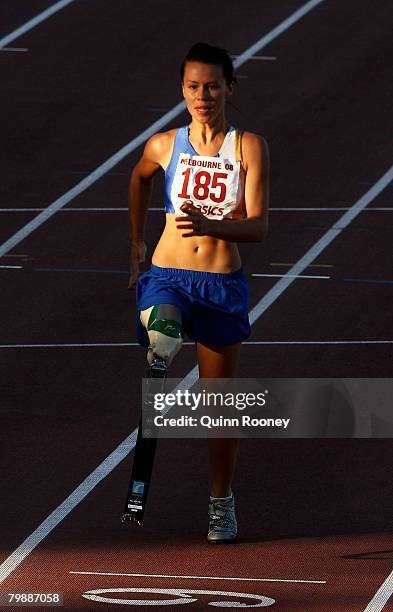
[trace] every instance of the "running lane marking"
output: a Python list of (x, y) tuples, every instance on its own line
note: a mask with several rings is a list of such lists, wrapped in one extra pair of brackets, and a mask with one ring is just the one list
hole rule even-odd
[(125, 157), (145, 142), (155, 133), (164, 127), (181, 113), (185, 107), (185, 103), (182, 102), (177, 105), (160, 119), (155, 122), (146, 130), (123, 147), (86, 177), (76, 185), (52, 203), (0, 246), (0, 258), (21, 242), (28, 236), (68, 203), (83, 192), (97, 181), (109, 170), (115, 166)]
[(4, 48), (0, 48), (0, 51), (5, 52), (28, 52), (29, 49), (27, 48), (19, 48), (13, 47), (15, 48), (2, 47)]
[[(13, 248), (22, 241), (68, 203), (87, 189), (128, 155), (149, 139), (154, 134), (183, 112), (187, 105), (182, 101), (165, 114), (148, 128), (109, 158), (75, 186), (53, 202), (43, 211), (19, 230), (0, 246), (0, 257)], [(326, 0), (310, 0), (242, 53), (234, 62), (235, 69), (247, 62), (250, 58), (298, 21), (314, 8)], [(6, 43), (10, 42), (7, 38)]]
[[(275, 60), (278, 58), (275, 56), (253, 56), (249, 59), (252, 60)], [(237, 55), (231, 55), (232, 60), (233, 59), (235, 59), (240, 56)]]
[[(270, 266), (273, 266), (290, 267), (294, 265), (294, 262), (290, 263), (278, 262), (272, 262), (271, 261)], [(334, 265), (330, 264), (312, 264), (308, 267), (313, 267), (330, 268), (334, 267)]]
[(140, 577), (163, 578), (199, 579), (222, 580), (244, 581), (267, 582), (303, 583), (316, 584), (326, 584), (327, 580), (312, 580), (290, 579), (260, 578), (238, 577), (207, 576), (183, 575), (169, 575), (155, 574), (133, 573), (123, 573), (101, 572), (79, 571), (69, 571), (70, 574), (85, 575), (117, 576)]
[(250, 312), (249, 315), (251, 324), (255, 322), (280, 296), (310, 264), (314, 262), (318, 257), (345, 228), (362, 212), (364, 208), (380, 194), (393, 180), (393, 165), (344, 215), (339, 218), (325, 234), (312, 246), (298, 262), (291, 267), (288, 271), (267, 293)]
[(378, 590), (374, 596), (365, 609), (364, 612), (380, 612), (385, 606), (393, 594), (393, 570)]
[[(22, 543), (0, 566), (0, 584), (7, 578), (40, 543), (100, 482), (110, 474), (113, 470), (135, 447), (138, 427), (90, 474), (86, 478)], [(288, 276), (280, 279), (249, 313), (251, 323), (255, 322), (288, 287), (295, 279), (292, 274), (298, 275), (316, 259), (320, 254), (350, 223), (393, 179), (393, 165), (371, 189), (366, 192), (332, 227), (322, 237), (288, 272)], [(198, 379), (198, 369), (196, 365), (184, 378), (181, 384), (186, 385), (191, 384)], [(371, 608), (366, 612), (371, 612)]]
[(112, 453), (102, 461), (94, 471), (90, 473), (76, 489), (46, 518), (32, 534), (27, 537), (23, 542), (0, 566), (0, 584), (4, 581), (22, 562), (37, 546), (69, 513), (107, 476), (108, 476), (131, 451), (136, 446), (137, 431), (137, 427)]
[(51, 16), (76, 0), (60, 0), (60, 1), (52, 5), (45, 10), (34, 17), (15, 30), (9, 34), (0, 39), (0, 49), (5, 48), (8, 44), (32, 29), (47, 19)]
[[(138, 342), (108, 343), (103, 342), (101, 343), (53, 343), (21, 344), (0, 344), (0, 349), (43, 348), (104, 348), (137, 347), (141, 346)], [(323, 340), (305, 341), (301, 340), (295, 341), (287, 341), (244, 341), (242, 345), (331, 345), (346, 345), (393, 344), (393, 340)], [(182, 346), (194, 346), (195, 343), (185, 341)]]
[[(296, 278), (317, 279), (331, 279), (331, 277), (330, 276), (318, 275), (291, 275), (289, 276), (294, 276)], [(279, 274), (257, 273), (252, 273), (251, 276), (256, 277), (271, 277), (278, 278), (283, 277), (286, 275), (284, 274)]]

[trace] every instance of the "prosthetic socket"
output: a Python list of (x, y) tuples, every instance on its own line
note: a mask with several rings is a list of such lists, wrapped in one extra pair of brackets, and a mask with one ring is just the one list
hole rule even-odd
[(160, 304), (148, 308), (140, 312), (140, 320), (148, 332), (149, 344), (147, 355), (149, 366), (155, 357), (160, 357), (165, 360), (168, 367), (181, 347), (183, 342), (183, 333), (181, 312), (179, 308), (170, 304)]

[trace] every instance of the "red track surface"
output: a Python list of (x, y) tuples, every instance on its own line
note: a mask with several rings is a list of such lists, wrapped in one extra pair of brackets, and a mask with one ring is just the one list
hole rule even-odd
[[(240, 536), (235, 546), (212, 547), (205, 544), (207, 504), (209, 489), (205, 441), (160, 440), (148, 510), (143, 528), (128, 528), (120, 524), (131, 459), (124, 461), (87, 496), (0, 585), (0, 591), (64, 592), (64, 610), (125, 608), (121, 606), (83, 599), (85, 591), (101, 588), (148, 588), (225, 591), (273, 597), (272, 611), (364, 611), (393, 568), (391, 440), (330, 440), (247, 440), (241, 448), (235, 486)], [(24, 269), (1, 269), (3, 310), (0, 357), (4, 363), (1, 394), (2, 472), (0, 535), (0, 563), (5, 560), (138, 424), (141, 380), (145, 369), (143, 351), (136, 347), (53, 347), (7, 348), (3, 345), (134, 342), (134, 298), (126, 290), (127, 274), (80, 270), (127, 270), (127, 212), (70, 212), (60, 211), (0, 259), (0, 265), (22, 265)], [(184, 3), (76, 1), (8, 46), (29, 48), (28, 52), (0, 52), (5, 92), (2, 103), (3, 129), (2, 208), (45, 208), (180, 101), (177, 64), (189, 46), (197, 40), (211, 40), (238, 55), (302, 5), (298, 0)], [(387, 0), (375, 4), (326, 0), (260, 52), (277, 60), (250, 60), (239, 69), (239, 87), (228, 117), (235, 124), (267, 137), (272, 159), (272, 208), (350, 208), (393, 164), (391, 131), (392, 3)], [(392, 207), (392, 183), (319, 256), (307, 273), (331, 276), (324, 280), (297, 279), (254, 324), (251, 341), (271, 341), (269, 345), (244, 345), (240, 376), (273, 377), (392, 377), (392, 344), (274, 344), (278, 341), (392, 341), (392, 212), (375, 209)], [(242, 245), (243, 264), (247, 273), (283, 273), (309, 249), (345, 211), (272, 211), (269, 237), (263, 245)], [(140, 147), (65, 208), (125, 207), (129, 170), (141, 152)], [(3, 2), (2, 30), (4, 36), (48, 6), (47, 1)], [(0, 242), (5, 241), (39, 212), (0, 212)], [(184, 376), (195, 364), (194, 348), (186, 345), (173, 367), (172, 376)], [(211, 601), (258, 602), (231, 596), (197, 594), (188, 609), (206, 609)], [(253, 307), (279, 279), (250, 277)], [(151, 211), (148, 230), (150, 254), (162, 228), (163, 214)], [(176, 599), (175, 595), (118, 593), (123, 598)], [(162, 206), (162, 179), (157, 180), (151, 206)], [(393, 610), (392, 600), (372, 609)], [(185, 113), (167, 127), (186, 123)], [(104, 576), (107, 572), (150, 576)], [(94, 576), (69, 572), (98, 572)], [(317, 583), (282, 580), (326, 581)]]

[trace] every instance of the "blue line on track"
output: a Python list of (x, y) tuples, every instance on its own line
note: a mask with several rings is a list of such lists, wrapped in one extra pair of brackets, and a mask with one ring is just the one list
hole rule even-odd
[[(60, 268), (31, 268), (29, 269), (35, 272), (69, 272), (74, 273), (72, 272), (81, 273), (102, 273), (121, 274), (125, 274), (129, 275), (129, 270), (109, 269), (94, 269), (88, 268), (88, 269)], [(29, 270), (27, 267), (24, 269)]]
[(348, 282), (358, 282), (369, 283), (388, 284), (393, 284), (393, 280), (383, 279), (377, 279), (357, 278), (344, 278), (341, 280)]

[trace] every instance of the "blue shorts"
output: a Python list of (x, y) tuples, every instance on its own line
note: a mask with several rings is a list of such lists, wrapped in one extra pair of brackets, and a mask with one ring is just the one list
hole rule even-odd
[(153, 265), (149, 271), (139, 276), (136, 287), (137, 323), (137, 335), (138, 341), (143, 347), (148, 347), (149, 341), (147, 332), (140, 320), (140, 312), (156, 304), (173, 304), (181, 310), (183, 318), (183, 327), (185, 332), (190, 339), (208, 344), (220, 346), (233, 344), (244, 340), (250, 335), (251, 331), (248, 315), (249, 299), (249, 291), (248, 280), (241, 269), (231, 273), (219, 273), (172, 268), (164, 268)]

